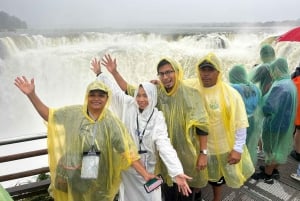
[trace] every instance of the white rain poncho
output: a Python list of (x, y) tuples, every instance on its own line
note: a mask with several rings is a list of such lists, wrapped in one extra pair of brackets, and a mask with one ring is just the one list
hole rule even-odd
[(261, 124), (261, 115), (259, 115), (260, 109), (259, 105), (261, 101), (261, 93), (258, 87), (254, 84), (249, 81), (245, 67), (242, 65), (235, 65), (230, 69), (229, 74), (229, 79), (231, 86), (237, 90), (240, 94), (245, 104), (247, 116), (248, 116), (249, 128), (248, 126), (247, 131), (246, 144), (252, 160), (254, 166), (257, 162), (257, 147), (259, 139), (261, 136), (261, 126), (257, 126)]
[[(128, 168), (132, 162), (139, 158), (137, 151), (134, 144), (123, 123), (114, 115), (108, 109), (104, 108), (100, 116), (96, 122), (87, 114), (87, 102), (89, 91), (99, 89), (107, 92), (110, 98), (110, 92), (104, 84), (98, 81), (94, 81), (88, 87), (86, 93), (84, 105), (69, 106), (58, 109), (50, 109), (48, 123), (48, 145), (49, 165), (51, 177), (50, 193), (56, 201), (112, 201), (117, 193), (120, 183), (121, 175), (121, 171)], [(94, 128), (96, 132), (95, 133), (94, 143), (95, 147), (100, 153), (98, 176), (96, 179), (81, 179), (80, 172), (83, 152), (88, 152), (93, 142)], [(62, 178), (66, 179), (67, 183), (63, 183)], [(105, 107), (108, 105), (108, 101)]]
[[(182, 83), (183, 72), (181, 65), (169, 58), (163, 58), (169, 62), (175, 71), (176, 81), (175, 85), (171, 91), (167, 92), (162, 84), (158, 86), (158, 93), (157, 108), (162, 111), (165, 117), (167, 125), (169, 137), (173, 146), (176, 151), (184, 169), (184, 173), (193, 178), (191, 181), (188, 181), (189, 186), (199, 188), (203, 187), (207, 185), (207, 169), (199, 171), (196, 168), (197, 161), (200, 149), (199, 144), (199, 137), (196, 133), (196, 127), (205, 132), (208, 132), (208, 119), (204, 104), (197, 90)], [(160, 169), (168, 185), (172, 185), (173, 182), (170, 177), (167, 177), (167, 171), (165, 166), (161, 163)], [(135, 87), (128, 85), (128, 93), (132, 95), (134, 92)]]
[[(217, 57), (212, 53), (210, 53), (199, 61), (196, 66), (196, 71), (198, 75), (198, 79), (194, 79), (186, 80), (186, 83), (198, 89), (201, 95), (202, 94), (209, 117), (208, 152), (208, 176), (210, 181), (215, 182), (219, 181), (222, 175), (225, 179), (227, 186), (234, 188), (238, 188), (242, 186), (247, 179), (253, 174), (255, 170), (249, 153), (246, 145), (243, 145), (241, 159), (239, 163), (234, 165), (229, 165), (227, 161), (229, 153), (236, 147), (236, 131), (240, 129), (248, 127), (247, 115), (243, 101), (239, 93), (226, 83), (222, 81), (222, 72), (221, 63)], [(205, 61), (211, 63), (220, 72), (218, 78), (216, 85), (208, 88), (203, 87), (201, 79), (200, 80), (199, 65)]]
[[(183, 169), (176, 152), (172, 146), (168, 137), (167, 127), (165, 121), (165, 119), (162, 112), (157, 110), (155, 107), (157, 103), (157, 91), (156, 86), (148, 82), (141, 83), (141, 85), (144, 89), (147, 95), (149, 104), (142, 113), (139, 111), (136, 99), (138, 89), (134, 92), (134, 97), (125, 94), (118, 86), (102, 73), (97, 78), (102, 81), (111, 88), (113, 94), (112, 99), (111, 109), (116, 112), (125, 124), (133, 138), (138, 150), (145, 151), (147, 153), (140, 153), (141, 160), (147, 171), (154, 174), (155, 172), (155, 167), (158, 161), (158, 156), (160, 157), (168, 169), (168, 173), (171, 177), (175, 177), (176, 175), (183, 174)], [(126, 171), (122, 172), (122, 187), (120, 190), (119, 201), (157, 201), (161, 200), (161, 190), (157, 189), (151, 193), (147, 193), (142, 185), (146, 182), (133, 168), (130, 168)], [(143, 141), (140, 143), (140, 139)]]
[(268, 93), (264, 96), (262, 106), (262, 110), (265, 117), (263, 124), (263, 131), (262, 135), (263, 145), (263, 149), (265, 153), (265, 164), (284, 164), (286, 161), (289, 154), (292, 149), (293, 140), (294, 122), (296, 110), (297, 102), (297, 93), (296, 88), (293, 82), (290, 77), (288, 70), (288, 65), (286, 59), (279, 58), (270, 64), (270, 72), (272, 77), (274, 81)]

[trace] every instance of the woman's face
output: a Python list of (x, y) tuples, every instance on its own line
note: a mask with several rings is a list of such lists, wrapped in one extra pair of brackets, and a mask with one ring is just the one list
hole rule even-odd
[(139, 107), (139, 109), (144, 110), (149, 104), (148, 97), (143, 87), (141, 85), (138, 89), (138, 92), (136, 98), (137, 103)]
[(108, 94), (100, 90), (93, 90), (89, 92), (88, 99), (88, 109), (89, 111), (102, 110), (105, 106), (107, 102), (108, 98)]

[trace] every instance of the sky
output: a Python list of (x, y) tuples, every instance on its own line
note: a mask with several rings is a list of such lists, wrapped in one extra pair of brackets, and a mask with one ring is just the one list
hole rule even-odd
[(15, 16), (25, 21), (30, 28), (91, 28), (112, 27), (143, 26), (159, 24), (182, 23), (201, 23), (224, 22), (261, 22), (272, 21), (295, 20), (300, 18), (299, 12), (300, 0), (105, 0), (10, 0), (0, 0), (0, 10), (6, 12), (10, 15)]

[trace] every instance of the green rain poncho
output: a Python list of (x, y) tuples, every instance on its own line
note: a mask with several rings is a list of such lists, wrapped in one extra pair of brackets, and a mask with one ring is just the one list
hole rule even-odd
[(0, 200), (3, 201), (13, 201), (13, 200), (8, 192), (4, 189), (2, 185), (0, 183)]
[[(168, 133), (172, 144), (175, 149), (182, 164), (183, 165), (184, 173), (193, 178), (192, 180), (188, 182), (190, 187), (204, 187), (207, 183), (207, 171), (205, 170), (200, 171), (196, 169), (196, 165), (200, 150), (198, 137), (196, 133), (196, 127), (205, 132), (208, 132), (208, 120), (205, 108), (201, 98), (196, 90), (182, 83), (182, 78), (183, 74), (181, 66), (176, 62), (168, 58), (163, 58), (171, 64), (176, 74), (176, 82), (173, 88), (170, 92), (166, 91), (163, 85), (158, 85), (158, 101), (157, 108), (163, 112), (165, 117), (168, 129)], [(160, 163), (162, 167), (160, 171), (170, 186), (172, 182), (167, 173), (167, 170), (162, 163)], [(128, 86), (128, 91), (132, 96), (133, 92), (133, 86)]]
[(255, 67), (252, 72), (250, 78), (251, 76), (251, 81), (256, 84), (257, 83), (262, 93), (262, 95), (265, 95), (268, 91), (271, 86), (272, 82), (272, 78), (269, 71), (269, 64), (273, 61), (275, 60), (275, 52), (272, 46), (268, 45), (263, 45), (260, 50), (260, 58), (263, 63), (256, 66)]
[[(208, 151), (208, 176), (210, 181), (217, 182), (223, 176), (225, 179), (227, 186), (234, 188), (238, 188), (242, 186), (247, 179), (253, 174), (255, 170), (249, 153), (245, 144), (242, 148), (243, 154), (242, 152), (240, 163), (233, 165), (229, 165), (227, 161), (229, 153), (233, 150), (235, 143), (236, 131), (239, 129), (248, 127), (247, 115), (243, 101), (239, 93), (234, 89), (222, 80), (222, 72), (220, 60), (211, 52), (199, 61), (196, 66), (196, 71), (198, 75), (198, 79), (194, 79), (186, 80), (186, 83), (198, 89), (201, 95), (202, 94), (209, 117)], [(201, 79), (200, 80), (199, 65), (205, 61), (211, 63), (219, 72), (218, 79), (216, 85), (208, 88), (203, 87)]]
[[(112, 95), (105, 85), (97, 80), (89, 85), (86, 92), (84, 105), (70, 106), (57, 109), (50, 109), (48, 123), (48, 143), (49, 163), (51, 178), (50, 193), (56, 201), (112, 201), (118, 190), (120, 182), (120, 172), (130, 166), (132, 162), (138, 159), (138, 153), (129, 135), (120, 120), (107, 109), (108, 103), (106, 105), (97, 121), (92, 120), (87, 113), (88, 95), (91, 90), (102, 90), (108, 92), (109, 97)], [(93, 136), (95, 132), (94, 143), (96, 150), (100, 152), (98, 175), (97, 179), (81, 179), (80, 172), (83, 152), (89, 151), (93, 142)], [(67, 178), (67, 184), (64, 184), (62, 177)]]
[(257, 163), (257, 147), (260, 136), (261, 131), (260, 124), (261, 120), (258, 115), (260, 111), (259, 108), (259, 104), (261, 100), (261, 93), (258, 87), (254, 84), (249, 81), (245, 67), (242, 65), (233, 66), (229, 72), (229, 79), (231, 86), (237, 90), (240, 94), (245, 104), (247, 114), (248, 118), (249, 126), (247, 129), (246, 145), (251, 156), (252, 161), (254, 165)]
[(262, 106), (262, 110), (265, 117), (263, 124), (263, 134), (262, 132), (263, 147), (265, 154), (265, 164), (284, 164), (286, 161), (289, 154), (292, 149), (293, 137), (294, 121), (296, 108), (297, 94), (296, 88), (291, 79), (288, 70), (288, 65), (286, 59), (282, 58), (279, 58), (270, 64), (270, 72), (274, 81), (268, 93), (264, 97)]

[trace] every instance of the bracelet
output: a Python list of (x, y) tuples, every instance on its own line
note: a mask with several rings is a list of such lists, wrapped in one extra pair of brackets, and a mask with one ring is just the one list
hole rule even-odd
[(97, 77), (103, 72), (98, 72), (100, 73), (96, 74), (96, 78)]
[(207, 150), (205, 148), (204, 150), (200, 150), (200, 154), (207, 155)]

